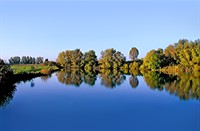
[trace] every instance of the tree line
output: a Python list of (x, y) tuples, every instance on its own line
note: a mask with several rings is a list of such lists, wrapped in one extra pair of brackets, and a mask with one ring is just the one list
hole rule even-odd
[(15, 57), (11, 57), (8, 61), (9, 61), (9, 64), (40, 64), (44, 62), (44, 58), (42, 57), (37, 57), (37, 58), (29, 56), (23, 56), (21, 57), (17, 56), (13, 56)]
[(74, 67), (83, 68), (87, 70), (98, 69), (98, 70), (103, 69), (117, 69), (123, 71), (123, 73), (128, 74), (134, 74), (134, 73), (138, 74), (137, 71), (145, 71), (149, 70), (158, 71), (169, 71), (167, 72), (174, 71), (190, 72), (193, 71), (200, 71), (200, 41), (199, 39), (194, 41), (189, 41), (186, 39), (180, 39), (178, 42), (170, 45), (165, 49), (160, 48), (156, 50), (154, 49), (149, 51), (145, 57), (141, 59), (138, 59), (139, 52), (137, 48), (135, 47), (131, 48), (129, 52), (129, 56), (131, 59), (131, 61), (126, 61), (126, 57), (119, 51), (117, 51), (113, 48), (107, 49), (101, 52), (101, 56), (97, 61), (97, 56), (93, 50), (91, 50), (83, 54), (80, 49), (71, 50), (67, 50), (60, 53), (59, 54), (56, 61), (64, 67)]
[(196, 71), (200, 71), (200, 39), (193, 41), (189, 41), (186, 39), (182, 39), (172, 45), (170, 45), (165, 49), (164, 50), (160, 48), (156, 50), (152, 50), (149, 52), (147, 54), (144, 58), (143, 61), (143, 65), (142, 63), (141, 69), (148, 70), (152, 70), (161, 69), (170, 71), (171, 70), (180, 70), (184, 72)]
[[(89, 71), (95, 69), (118, 69), (126, 62), (126, 58), (125, 57), (120, 51), (116, 51), (114, 48), (109, 48), (111, 49), (107, 49), (101, 52), (101, 56), (99, 60), (97, 60), (97, 57), (94, 50), (89, 50), (88, 52), (82, 53), (80, 49), (70, 50), (68, 50), (60, 52), (57, 58), (56, 62), (60, 64), (60, 65), (64, 67), (75, 68), (84, 68), (84, 69)], [(134, 47), (130, 50), (129, 55), (132, 60), (136, 60), (139, 54), (138, 48)]]
[[(89, 72), (93, 70), (109, 69), (113, 70), (114, 69), (121, 70), (125, 74), (138, 74), (139, 71), (143, 72), (149, 70), (161, 70), (166, 73), (171, 73), (169, 72), (176, 71), (189, 72), (193, 71), (197, 72), (200, 71), (200, 39), (194, 41), (190, 41), (186, 39), (181, 39), (175, 43), (170, 45), (164, 49), (160, 48), (156, 50), (154, 49), (149, 51), (144, 58), (138, 60), (139, 50), (135, 47), (131, 48), (129, 52), (129, 56), (132, 61), (127, 61), (125, 56), (121, 52), (116, 50), (113, 48), (107, 49), (102, 51), (99, 59), (97, 59), (97, 56), (94, 50), (90, 50), (84, 53), (80, 49), (70, 50), (63, 51), (59, 53), (56, 60), (56, 64), (64, 68), (80, 68), (85, 70)], [(35, 58), (30, 56), (24, 56), (20, 58), (19, 56), (9, 58), (9, 64), (41, 64), (49, 59), (44, 60), (43, 57), (39, 57)]]

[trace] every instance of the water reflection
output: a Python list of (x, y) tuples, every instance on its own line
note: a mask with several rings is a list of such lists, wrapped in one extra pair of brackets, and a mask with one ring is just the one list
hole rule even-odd
[(16, 84), (18, 84), (22, 82), (24, 83), (29, 82), (30, 82), (30, 87), (34, 87), (35, 85), (35, 81), (34, 83), (33, 78), (37, 77), (35, 76), (22, 76), (18, 75), (20, 76), (12, 76), (4, 78), (0, 80), (0, 108), (3, 108), (10, 103), (11, 100), (13, 99), (14, 93), (16, 90)]
[(50, 77), (51, 79), (51, 75), (45, 75), (40, 77), (42, 81), (47, 81)]
[[(150, 89), (154, 90), (165, 91), (169, 93), (171, 95), (179, 97), (179, 99), (183, 100), (187, 100), (192, 99), (200, 100), (200, 76), (198, 75), (189, 75), (185, 74), (177, 76), (163, 74), (158, 72), (145, 72), (147, 73), (143, 73), (143, 78), (146, 83)], [(102, 86), (112, 89), (123, 84), (124, 81), (126, 81), (126, 77), (128, 77), (130, 87), (135, 88), (140, 88), (139, 85), (139, 81), (137, 76), (133, 75), (127, 75), (125, 76), (122, 72), (115, 70), (100, 70), (102, 71), (98, 73), (96, 72), (86, 72), (82, 70), (63, 70), (56, 73), (57, 78), (59, 82), (64, 84), (67, 85), (72, 85), (76, 87), (79, 87), (83, 82), (88, 85), (91, 86), (95, 86), (97, 79), (97, 75), (99, 79)], [(20, 77), (17, 77), (17, 79), (13, 78), (10, 80), (4, 81), (0, 81), (0, 107), (2, 107), (6, 106), (9, 102), (9, 101), (13, 99), (13, 95), (16, 90), (16, 87), (14, 83), (20, 83)], [(34, 79), (30, 78), (27, 78), (27, 76), (25, 80), (25, 78), (21, 79), (21, 82), (25, 82), (29, 81), (30, 83), (30, 87), (34, 87), (37, 83), (32, 80)], [(47, 81), (51, 76), (42, 76), (41, 79), (43, 81)]]
[(198, 99), (199, 101), (200, 97), (200, 77), (193, 75), (183, 74), (178, 76), (168, 75), (156, 72), (146, 72), (143, 77), (147, 85), (152, 89), (157, 89), (161, 91), (165, 89), (168, 92), (172, 95), (178, 96), (181, 100)]
[(170, 94), (178, 96), (181, 99), (187, 100), (190, 99), (200, 99), (200, 79), (199, 77), (195, 77), (190, 75), (183, 75), (176, 79), (175, 80), (166, 82), (164, 86), (165, 86), (166, 92), (167, 90)]
[(101, 79), (101, 84), (106, 87), (111, 88), (117, 87), (115, 86), (117, 85), (121, 85), (124, 81), (126, 79), (125, 75), (123, 75), (120, 71), (114, 70), (101, 70), (103, 71), (99, 74), (99, 78)]
[[(143, 73), (143, 78), (146, 83), (149, 87), (150, 89), (162, 91), (164, 90), (168, 92), (169, 92), (169, 94), (177, 96), (182, 100), (196, 99), (200, 100), (200, 77), (195, 75), (189, 75), (183, 74), (185, 75), (177, 76), (169, 75), (158, 72), (145, 72), (147, 73)], [(81, 85), (82, 81), (83, 82), (91, 86), (94, 86), (97, 79), (97, 74), (101, 82), (101, 85), (107, 88), (111, 88), (112, 89), (120, 85), (126, 80), (126, 76), (121, 72), (117, 70), (103, 70), (99, 73), (92, 72), (88, 73), (78, 70), (74, 70), (68, 71), (69, 70), (64, 70), (57, 73), (58, 81), (67, 85), (73, 85), (77, 87)], [(138, 77), (133, 75), (132, 75), (130, 76), (129, 77), (129, 83), (132, 88), (134, 88), (138, 87), (139, 83)]]
[(133, 75), (129, 78), (129, 82), (132, 88), (136, 88), (138, 86), (139, 82), (138, 78), (136, 77), (138, 76), (133, 76)]
[(16, 90), (15, 86), (16, 87), (14, 84), (9, 84), (9, 82), (7, 82), (1, 81), (0, 84), (0, 108), (2, 108), (9, 104), (9, 102), (13, 99), (13, 95)]
[(58, 81), (64, 84), (69, 85), (73, 85), (77, 87), (80, 86), (83, 81), (82, 76), (83, 78), (83, 72), (80, 70), (63, 70), (59, 72), (56, 74), (56, 75), (58, 79)]
[(84, 82), (89, 85), (92, 86), (96, 85), (95, 84), (96, 78), (97, 80), (97, 75), (94, 73), (86, 73), (84, 76)]

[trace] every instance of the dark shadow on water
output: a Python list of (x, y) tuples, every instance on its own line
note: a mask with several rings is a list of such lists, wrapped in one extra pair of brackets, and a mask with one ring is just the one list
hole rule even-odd
[(9, 77), (5, 77), (0, 80), (0, 108), (2, 108), (6, 107), (6, 104), (7, 106), (12, 99), (13, 99), (14, 93), (16, 90), (16, 84), (18, 83), (25, 82), (23, 83), (30, 82), (30, 87), (34, 87), (35, 85), (35, 83), (33, 79), (39, 76), (37, 75), (32, 75), (24, 74), (22, 75), (10, 75)]
[(11, 83), (5, 81), (1, 81), (0, 84), (0, 108), (4, 108), (5, 106), (9, 104), (9, 103), (13, 98), (14, 92), (16, 91), (16, 87), (15, 84), (11, 84)]

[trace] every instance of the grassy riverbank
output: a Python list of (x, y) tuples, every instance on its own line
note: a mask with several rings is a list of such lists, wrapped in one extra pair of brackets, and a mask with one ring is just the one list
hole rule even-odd
[(41, 64), (18, 64), (16, 65), (11, 65), (11, 69), (13, 70), (13, 74), (15, 75), (22, 74), (36, 74), (47, 75), (54, 71), (58, 70), (60, 69), (56, 66), (52, 66)]

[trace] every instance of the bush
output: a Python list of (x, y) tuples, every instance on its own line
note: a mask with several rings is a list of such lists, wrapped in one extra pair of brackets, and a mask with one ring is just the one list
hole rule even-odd
[(50, 75), (51, 74), (51, 70), (47, 69), (43, 69), (39, 72), (42, 74), (46, 75)]
[(9, 65), (0, 65), (0, 82), (3, 80), (9, 79), (7, 78), (10, 77), (13, 73), (13, 72), (10, 67)]

